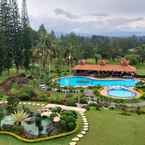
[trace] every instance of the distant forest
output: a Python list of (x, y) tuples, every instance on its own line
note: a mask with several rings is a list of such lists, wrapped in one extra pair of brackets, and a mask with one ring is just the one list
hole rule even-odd
[(62, 35), (58, 37), (55, 34), (53, 30), (49, 33), (47, 32), (45, 27), (43, 26), (45, 25), (41, 25), (38, 31), (32, 31), (33, 35), (32, 34), (33, 44), (33, 48), (46, 47), (46, 48), (53, 47), (58, 55), (59, 56), (57, 57), (62, 56), (62, 58), (68, 57), (68, 54), (72, 56), (74, 60), (86, 59), (91, 58), (95, 58), (96, 60), (101, 59), (109, 59), (114, 60), (123, 57), (125, 57), (130, 60), (130, 62), (134, 64), (139, 63), (144, 63), (145, 59), (145, 36), (140, 37), (142, 36), (120, 37), (112, 37), (92, 35), (91, 37), (81, 36), (78, 35), (74, 33), (66, 34), (67, 35)]
[(32, 28), (29, 19), (26, 6), (26, 1), (24, 0), (22, 4), (22, 13), (20, 16), (17, 4), (14, 0), (10, 3), (7, 1), (0, 1), (0, 72), (1, 74), (4, 70), (8, 70), (12, 67), (16, 67), (17, 71), (21, 68), (25, 68), (25, 70), (29, 69), (31, 64), (38, 64), (43, 67), (47, 69), (49, 65), (57, 66), (58, 69), (62, 64), (73, 64), (77, 63), (82, 59), (92, 59), (97, 61), (101, 59), (106, 59), (114, 61), (114, 60), (119, 59), (123, 57), (127, 58), (131, 64), (137, 64), (145, 62), (145, 36), (143, 37), (131, 36), (133, 37), (112, 37), (98, 36), (94, 35), (90, 37), (84, 36), (80, 36), (74, 33), (67, 34), (65, 35), (57, 36), (54, 31), (48, 32), (44, 25), (42, 24), (37, 31)]

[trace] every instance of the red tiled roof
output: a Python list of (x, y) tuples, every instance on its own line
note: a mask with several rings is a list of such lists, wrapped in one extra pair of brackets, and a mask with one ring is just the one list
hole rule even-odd
[(72, 70), (83, 70), (98, 71), (105, 71), (114, 72), (112, 71), (117, 72), (127, 72), (132, 73), (136, 72), (136, 68), (129, 65), (125, 66), (126, 65), (115, 65), (109, 64), (101, 65), (97, 64), (99, 65), (83, 64), (85, 65), (78, 65), (73, 67)]

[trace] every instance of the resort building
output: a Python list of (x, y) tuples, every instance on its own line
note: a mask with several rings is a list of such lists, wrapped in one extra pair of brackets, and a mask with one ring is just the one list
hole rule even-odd
[(90, 75), (88, 76), (99, 77), (110, 77), (108, 76), (117, 77), (131, 77), (135, 75), (136, 73), (136, 68), (130, 65), (129, 66), (129, 61), (128, 61), (125, 59), (123, 59), (120, 64), (110, 64), (106, 63), (106, 61), (105, 60), (101, 60), (100, 63), (96, 64), (97, 65), (91, 64), (87, 64), (83, 62), (80, 63), (80, 64), (73, 67), (72, 70), (76, 72), (74, 73), (77, 75), (87, 76)]

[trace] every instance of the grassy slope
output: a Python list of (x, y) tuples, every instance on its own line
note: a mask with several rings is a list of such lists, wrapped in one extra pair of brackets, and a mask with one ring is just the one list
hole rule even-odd
[(31, 145), (35, 144), (33, 145), (68, 145), (69, 143), (69, 141), (71, 141), (72, 136), (67, 137), (60, 139), (55, 140), (47, 141), (36, 143), (25, 143), (18, 140), (12, 137), (8, 136), (1, 135), (0, 138), (0, 144), (7, 145), (29, 145), (27, 144)]
[(139, 64), (141, 65), (136, 65), (137, 70), (137, 74), (144, 75), (145, 75), (145, 64)]
[(101, 112), (93, 111), (89, 111), (87, 114), (89, 121), (90, 125), (90, 129), (88, 134), (83, 138), (79, 144), (80, 145), (144, 145), (145, 143), (145, 117), (144, 115), (138, 116), (134, 114), (133, 114), (130, 116), (126, 116), (120, 115), (118, 111), (99, 111)]
[[(0, 76), (0, 83), (1, 83), (7, 79), (7, 78), (17, 75), (16, 69), (15, 68), (11, 68), (9, 72), (9, 75), (7, 71), (4, 71)], [(20, 73), (24, 73), (25, 71), (24, 70), (20, 70), (19, 73), (20, 75)]]

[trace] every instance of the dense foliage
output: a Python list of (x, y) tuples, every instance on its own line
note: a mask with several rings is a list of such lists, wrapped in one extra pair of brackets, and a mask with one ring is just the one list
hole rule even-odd
[[(0, 74), (3, 70), (7, 69), (9, 71), (10, 68), (14, 65), (16, 66), (17, 70), (21, 67), (23, 67), (28, 68), (31, 58), (31, 36), (30, 31), (31, 29), (29, 25), (23, 25), (28, 21), (28, 17), (25, 17), (25, 15), (21, 15), (26, 18), (22, 21), (20, 21), (20, 16), (18, 8), (16, 1), (1, 0), (0, 3), (0, 55), (1, 53), (0, 62)], [(25, 14), (26, 14), (26, 12), (22, 12)], [(23, 8), (24, 10), (26, 9), (24, 8)]]
[[(10, 69), (14, 64), (17, 69), (24, 67), (24, 68), (29, 70), (30, 64), (39, 64), (43, 70), (47, 71), (48, 73), (52, 71), (51, 66), (53, 63), (58, 73), (65, 64), (69, 64), (69, 66), (77, 62), (81, 59), (88, 59), (90, 58), (96, 60), (95, 64), (99, 59), (103, 58), (107, 59), (112, 60), (120, 59), (121, 57), (125, 57), (130, 60), (131, 65), (132, 64), (145, 63), (145, 37), (139, 37), (135, 36), (129, 37), (117, 37), (95, 36), (97, 35), (89, 36), (79, 36), (74, 33), (63, 35), (56, 35), (54, 31), (48, 32), (43, 24), (40, 27), (38, 31), (34, 30), (30, 27), (26, 5), (26, 1), (24, 0), (22, 10), (22, 17), (20, 22), (19, 10), (18, 10), (17, 3), (14, 2), (10, 4), (6, 1), (1, 1), (0, 6), (1, 11), (0, 16), (1, 20), (0, 33), (0, 72), (6, 69)], [(15, 13), (10, 12), (13, 10)]]
[[(47, 32), (44, 26), (45, 25), (41, 25), (37, 33), (38, 40), (43, 39), (43, 43), (38, 45), (37, 44), (35, 40), (34, 43), (34, 50), (33, 57), (38, 59), (41, 59), (43, 64), (44, 60), (47, 62), (48, 57), (55, 59), (55, 63), (60, 67), (61, 67), (61, 63), (66, 62), (69, 64), (77, 61), (81, 59), (87, 59), (92, 58), (96, 60), (96, 62), (100, 59), (102, 58), (112, 60), (120, 59), (121, 57), (125, 57), (130, 60), (130, 64), (144, 63), (145, 46), (143, 45), (145, 42), (145, 38), (143, 37), (139, 37), (135, 36), (129, 37), (124, 38), (114, 37), (96, 36), (96, 35), (89, 37), (81, 36), (75, 35), (77, 34), (71, 33), (66, 35), (62, 35), (57, 37), (54, 32), (48, 33)], [(42, 55), (43, 53), (48, 51), (52, 51), (48, 56)], [(42, 39), (42, 33), (46, 34), (45, 35), (43, 34), (43, 38)], [(42, 48), (39, 47), (41, 46)]]

